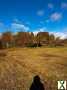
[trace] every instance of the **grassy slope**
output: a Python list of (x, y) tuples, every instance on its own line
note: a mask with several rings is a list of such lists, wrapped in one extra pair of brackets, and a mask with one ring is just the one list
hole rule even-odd
[(29, 48), (20, 48), (16, 49), (13, 49), (5, 50), (6, 56), (0, 56), (0, 90), (3, 90), (5, 88), (7, 90), (13, 90), (14, 87), (14, 90), (28, 90), (32, 82), (33, 77), (38, 74), (41, 78), (42, 82), (45, 84), (47, 89), (45, 90), (57, 90), (57, 80), (67, 80), (67, 48), (31, 48), (33, 49)]

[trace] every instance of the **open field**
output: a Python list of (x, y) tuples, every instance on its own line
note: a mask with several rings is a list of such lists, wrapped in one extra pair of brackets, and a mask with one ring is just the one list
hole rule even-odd
[(1, 49), (0, 52), (0, 90), (29, 90), (29, 88), (32, 82), (32, 80), (35, 75), (39, 75), (46, 88), (46, 90), (57, 90), (57, 81), (60, 80), (67, 80), (67, 48), (62, 48), (58, 47), (56, 48), (47, 48), (41, 47), (43, 48), (17, 48), (17, 49), (15, 48), (2, 51), (2, 55), (1, 53)]

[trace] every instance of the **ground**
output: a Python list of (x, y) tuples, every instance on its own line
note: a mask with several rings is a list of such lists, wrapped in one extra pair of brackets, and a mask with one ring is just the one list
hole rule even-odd
[(42, 48), (13, 48), (4, 50), (0, 50), (0, 90), (29, 90), (29, 88), (33, 80), (33, 78), (35, 75), (39, 75), (43, 84), (46, 89), (47, 90), (57, 90), (57, 81), (60, 80), (67, 80), (67, 48), (62, 47), (50, 48), (40, 47)]

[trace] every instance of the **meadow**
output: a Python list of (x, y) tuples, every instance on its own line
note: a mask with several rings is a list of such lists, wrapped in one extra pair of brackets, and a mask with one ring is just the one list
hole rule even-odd
[(67, 80), (67, 47), (56, 47), (54, 48), (42, 47), (40, 48), (14, 48), (2, 50), (0, 50), (0, 90), (29, 90), (31, 84), (33, 80), (33, 78), (35, 75), (39, 75), (43, 84), (44, 84), (46, 90), (57, 90), (57, 81), (60, 80)]

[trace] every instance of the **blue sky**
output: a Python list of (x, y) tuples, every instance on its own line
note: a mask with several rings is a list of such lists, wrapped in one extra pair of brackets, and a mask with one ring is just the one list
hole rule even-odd
[(0, 0), (0, 32), (4, 32), (8, 30), (11, 30), (12, 32), (16, 32), (21, 30), (22, 32), (22, 30), (27, 31), (34, 31), (32, 32), (37, 33), (39, 31), (48, 31), (48, 32), (56, 34), (57, 36), (59, 35), (65, 37), (67, 36), (67, 0)]

